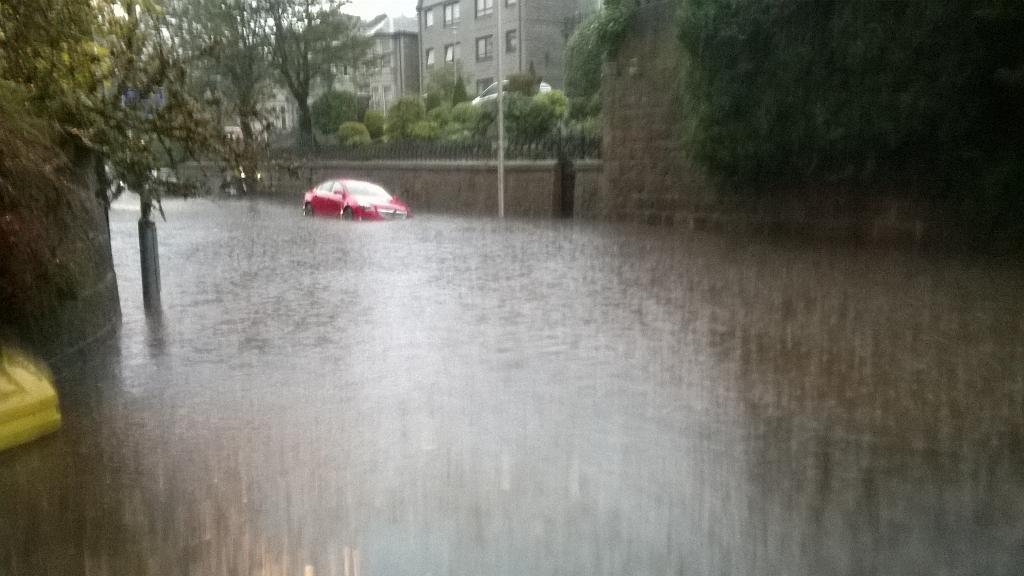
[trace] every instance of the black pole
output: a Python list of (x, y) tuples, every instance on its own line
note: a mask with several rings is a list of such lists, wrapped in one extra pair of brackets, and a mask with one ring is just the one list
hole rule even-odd
[(156, 223), (146, 218), (141, 218), (138, 223), (140, 250), (140, 257), (144, 307), (147, 313), (159, 312), (161, 306), (161, 293), (159, 260)]

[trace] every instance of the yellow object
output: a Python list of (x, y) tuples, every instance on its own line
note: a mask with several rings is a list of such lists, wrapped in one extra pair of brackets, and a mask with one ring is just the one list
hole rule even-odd
[(22, 354), (0, 348), (0, 450), (4, 450), (36, 439), (59, 429), (61, 422), (57, 396), (52, 384), (52, 377), (48, 371)]

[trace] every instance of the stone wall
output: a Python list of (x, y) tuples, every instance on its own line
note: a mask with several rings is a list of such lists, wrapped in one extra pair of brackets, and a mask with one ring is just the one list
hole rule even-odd
[[(52, 196), (49, 205), (38, 209), (15, 202), (6, 203), (12, 208), (0, 214), (6, 231), (17, 231), (2, 243), (16, 269), (13, 276), (0, 279), (8, 285), (11, 301), (0, 304), (0, 337), (29, 349), (46, 360), (54, 361), (117, 329), (121, 316), (118, 288), (112, 260), (106, 209), (95, 196), (96, 182), (93, 155), (81, 151), (72, 161), (69, 186)], [(18, 260), (19, 254), (32, 260)], [(56, 246), (52, 251), (41, 247)]]
[[(323, 180), (340, 177), (363, 179), (378, 183), (409, 204), (413, 212), (440, 213), (487, 216), (497, 214), (497, 168), (494, 162), (379, 161), (374, 162), (311, 161), (297, 166), (292, 170), (272, 169), (265, 174), (261, 194), (293, 200), (299, 206), (304, 192)], [(506, 163), (505, 209), (508, 216), (550, 218), (559, 216), (561, 203), (561, 180), (556, 161), (529, 161)], [(208, 189), (217, 190), (219, 183), (219, 173), (215, 168), (192, 165), (183, 168), (183, 177), (206, 179)], [(586, 180), (596, 190), (596, 178), (591, 177)]]
[(603, 151), (604, 169), (600, 198), (595, 200), (596, 215), (601, 219), (634, 221), (655, 224), (672, 224), (680, 222), (690, 212), (701, 206), (713, 205), (717, 198), (714, 188), (698, 168), (688, 161), (682, 147), (679, 128), (681, 121), (678, 83), (686, 65), (676, 35), (674, 12), (675, 2), (653, 2), (640, 7), (633, 28), (615, 58), (605, 64), (603, 89), (605, 122)]

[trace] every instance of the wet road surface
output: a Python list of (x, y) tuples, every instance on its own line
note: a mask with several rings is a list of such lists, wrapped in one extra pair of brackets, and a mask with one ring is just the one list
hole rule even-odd
[(58, 367), (66, 427), (60, 434), (0, 456), (0, 575), (156, 575), (614, 575), (1021, 574), (1024, 556), (1024, 269), (1012, 259), (934, 255), (602, 225), (423, 217), (404, 223), (369, 225), (302, 219), (296, 207), (267, 202), (168, 202), (168, 222), (159, 224), (164, 316), (148, 322), (141, 311), (135, 214), (121, 203), (110, 215), (124, 316), (122, 333)]

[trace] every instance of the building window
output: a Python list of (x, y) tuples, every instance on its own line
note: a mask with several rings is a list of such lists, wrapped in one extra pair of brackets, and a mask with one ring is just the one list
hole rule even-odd
[(384, 69), (389, 69), (392, 65), (392, 58), (391, 54), (386, 54), (381, 57), (381, 64)]
[(476, 0), (476, 16), (479, 17), (489, 15), (493, 13), (494, 9), (494, 0)]
[(461, 11), (459, 2), (446, 4), (444, 7), (444, 24), (446, 27), (451, 26), (459, 22), (461, 18)]
[(346, 77), (350, 75), (349, 67), (348, 65), (344, 65), (342, 70), (343, 76), (347, 76)]
[(445, 62), (449, 64), (454, 63), (456, 59), (456, 45), (450, 44), (445, 46)]
[(434, 25), (434, 11), (432, 8), (426, 10), (424, 15), (425, 21), (425, 27), (430, 27)]
[(493, 56), (493, 36), (488, 36), (477, 38), (476, 44), (477, 58), (477, 62), (491, 60)]
[(428, 48), (426, 51), (426, 66), (433, 66), (435, 63), (435, 50), (432, 48)]
[(478, 94), (481, 94), (494, 83), (494, 78), (484, 78), (477, 80), (476, 85)]
[(517, 30), (511, 30), (506, 33), (506, 52), (516, 52), (518, 49), (518, 37)]

